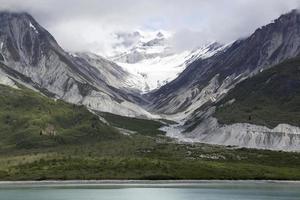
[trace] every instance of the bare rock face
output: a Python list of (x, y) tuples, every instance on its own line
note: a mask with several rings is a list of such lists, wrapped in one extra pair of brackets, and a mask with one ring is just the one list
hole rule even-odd
[(232, 87), (240, 81), (278, 63), (290, 58), (297, 56), (300, 52), (300, 15), (297, 10), (290, 13), (283, 15), (272, 23), (258, 29), (249, 37), (245, 39), (236, 41), (224, 50), (206, 59), (199, 59), (192, 63), (180, 74), (178, 78), (162, 87), (158, 90), (147, 95), (152, 101), (151, 110), (162, 113), (171, 114), (186, 110), (191, 105), (193, 101), (197, 101), (202, 90), (211, 82), (214, 77), (218, 74), (218, 87), (224, 86), (225, 81), (228, 89)]
[[(258, 29), (249, 37), (245, 39), (236, 41), (227, 48), (208, 58), (195, 61), (188, 66), (178, 78), (162, 87), (158, 90), (148, 94), (148, 98), (153, 100), (152, 105), (148, 108), (154, 112), (163, 113), (170, 119), (179, 121), (181, 125), (170, 130), (169, 136), (174, 132), (176, 137), (182, 140), (229, 145), (257, 148), (295, 150), (300, 150), (299, 143), (299, 134), (297, 127), (290, 127), (281, 123), (278, 127), (286, 126), (286, 129), (269, 129), (265, 127), (246, 124), (236, 124), (225, 126), (219, 125), (216, 119), (212, 118), (214, 104), (224, 98), (230, 90), (234, 88), (238, 83), (263, 71), (287, 59), (297, 57), (300, 52), (300, 13), (295, 10), (287, 14), (281, 16), (272, 23)], [(177, 130), (181, 130), (179, 135)], [(287, 131), (289, 130), (296, 130), (298, 131)]]
[[(57, 43), (54, 38), (29, 15), (25, 13), (0, 12), (0, 83), (16, 87), (20, 84), (40, 92), (48, 96), (76, 104), (86, 105), (91, 110), (95, 110), (133, 117), (140, 117), (157, 118), (161, 116), (180, 122), (177, 126), (166, 128), (169, 136), (176, 137), (183, 140), (258, 148), (292, 150), (299, 150), (299, 129), (283, 123), (274, 129), (269, 129), (265, 127), (245, 124), (221, 125), (212, 116), (214, 112), (214, 103), (224, 98), (230, 90), (243, 80), (253, 76), (268, 68), (289, 58), (298, 56), (300, 52), (300, 15), (296, 10), (283, 15), (272, 23), (256, 30), (250, 37), (235, 42), (224, 47), (220, 47), (217, 43), (207, 47), (209, 52), (215, 52), (199, 59), (192, 57), (187, 67), (179, 77), (156, 90), (142, 96), (129, 80), (130, 74), (116, 64), (101, 57), (88, 53), (71, 54), (63, 50)], [(147, 49), (153, 46), (163, 46), (163, 34), (158, 34), (156, 39), (142, 45), (141, 48)], [(122, 55), (119, 59), (125, 59), (129, 62), (136, 62), (145, 57), (134, 53), (130, 55)], [(57, 134), (54, 127), (47, 127), (43, 133), (50, 134)], [(141, 37), (136, 32), (133, 37)]]
[(263, 126), (256, 125), (244, 123), (238, 123), (230, 125), (224, 125), (218, 124), (217, 119), (213, 118), (207, 118), (195, 129), (184, 136), (185, 140), (189, 139), (189, 140), (207, 143), (212, 144), (220, 144), (232, 146), (251, 148), (266, 149), (278, 150), (293, 151), (300, 151), (300, 128), (286, 124), (280, 124), (274, 128), (270, 128)]
[(145, 103), (138, 92), (128, 87), (123, 81), (128, 74), (117, 65), (100, 57), (95, 57), (80, 55), (73, 55), (66, 52), (58, 45), (54, 38), (29, 15), (25, 13), (18, 13), (2, 12), (0, 15), (0, 60), (2, 60), (1, 70), (9, 77), (28, 86), (35, 88), (46, 95), (61, 99), (72, 103), (85, 105), (94, 110), (103, 111), (128, 116), (133, 116), (154, 117), (139, 105)]

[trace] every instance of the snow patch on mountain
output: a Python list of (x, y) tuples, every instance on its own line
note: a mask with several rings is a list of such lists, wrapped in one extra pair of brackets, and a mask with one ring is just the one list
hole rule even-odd
[(38, 35), (38, 32), (35, 26), (30, 22), (29, 25)]
[(138, 31), (131, 34), (127, 33), (119, 34), (120, 44), (116, 45), (114, 55), (110, 59), (122, 67), (132, 75), (128, 80), (129, 82), (138, 83), (135, 87), (145, 93), (157, 89), (175, 79), (189, 64), (198, 59), (203, 59), (211, 56), (223, 49), (223, 46), (215, 42), (204, 45), (194, 50), (187, 50), (180, 52), (176, 52), (169, 41), (172, 36), (172, 33), (164, 31), (154, 32), (144, 32)]
[(140, 91), (146, 92), (158, 88), (163, 85), (176, 78), (180, 72), (182, 72), (185, 68), (185, 61), (189, 59), (189, 52), (186, 51), (180, 54), (177, 54), (164, 57), (157, 57), (143, 60), (137, 63), (124, 63), (118, 62), (117, 64), (121, 66), (126, 70), (133, 75), (128, 81), (134, 82), (138, 82), (142, 84), (136, 86)]

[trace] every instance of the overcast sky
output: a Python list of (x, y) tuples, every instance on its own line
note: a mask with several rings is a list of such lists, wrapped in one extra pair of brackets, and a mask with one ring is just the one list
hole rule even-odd
[(33, 15), (40, 24), (48, 29), (62, 46), (68, 50), (75, 51), (83, 51), (90, 50), (105, 54), (110, 48), (113, 41), (112, 33), (116, 31), (153, 30), (163, 29), (174, 32), (175, 36), (173, 41), (176, 46), (181, 49), (194, 47), (213, 40), (225, 43), (239, 38), (248, 36), (257, 28), (267, 23), (292, 9), (300, 7), (300, 0), (0, 0), (0, 7), (4, 10), (25, 11)]

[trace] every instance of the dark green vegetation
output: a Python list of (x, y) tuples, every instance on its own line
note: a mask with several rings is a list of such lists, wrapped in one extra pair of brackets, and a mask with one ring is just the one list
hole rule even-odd
[(108, 113), (101, 113), (99, 114), (103, 117), (112, 125), (119, 128), (126, 129), (137, 132), (140, 134), (147, 135), (155, 136), (156, 135), (160, 135), (164, 134), (164, 132), (159, 130), (158, 129), (164, 125), (164, 124), (158, 121), (149, 120), (145, 119), (132, 118), (126, 117), (121, 116)]
[[(276, 66), (262, 72), (249, 79), (246, 80), (237, 85), (219, 104), (219, 106), (215, 115), (221, 123), (232, 124), (230, 123), (244, 122), (268, 126), (268, 127), (272, 128), (281, 123), (286, 123), (297, 126), (300, 126), (300, 58), (296, 58), (284, 62)], [(233, 99), (236, 100), (231, 104), (226, 103)]]
[(129, 136), (120, 135), (115, 129), (105, 125), (83, 107), (69, 104), (59, 101), (54, 101), (24, 88), (17, 90), (4, 86), (0, 86), (0, 120), (0, 180), (33, 180), (56, 179), (62, 180), (71, 179), (281, 179), (300, 180), (300, 153), (277, 152), (245, 149), (235, 149), (218, 146), (199, 144), (179, 144), (167, 138), (157, 130), (162, 124), (158, 122), (121, 117), (109, 114), (102, 114), (110, 123), (116, 126), (136, 131)]
[(43, 96), (28, 89), (23, 88), (19, 90), (10, 88), (6, 86), (0, 85), (0, 149), (21, 148), (26, 148), (49, 147), (68, 144), (76, 144), (88, 142), (117, 137), (117, 132), (112, 128), (106, 125), (99, 120), (98, 117), (90, 113), (85, 107), (72, 105), (59, 100), (55, 101)]
[(156, 139), (137, 134), (130, 137), (107, 141), (101, 141), (97, 143), (86, 145), (68, 145), (55, 148), (31, 149), (33, 150), (2, 152), (0, 155), (0, 178), (3, 180), (33, 180), (56, 179), (66, 180), (67, 179), (281, 179), (300, 180), (300, 154), (292, 153), (266, 151), (242, 149), (230, 149), (219, 146), (215, 146), (199, 144), (175, 144), (165, 138)]

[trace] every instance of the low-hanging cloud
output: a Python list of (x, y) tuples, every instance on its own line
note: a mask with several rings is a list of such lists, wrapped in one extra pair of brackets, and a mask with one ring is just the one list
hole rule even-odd
[(267, 23), (285, 13), (300, 6), (300, 0), (184, 0), (102, 0), (21, 0), (0, 0), (0, 7), (2, 10), (23, 11), (30, 13), (45, 27), (53, 34), (61, 45), (65, 48), (72, 51), (92, 51), (104, 54), (111, 50), (111, 46), (115, 39), (112, 34), (117, 31), (133, 31), (137, 29), (163, 29), (171, 31), (175, 33), (173, 39), (171, 40), (177, 49), (186, 49), (199, 46), (204, 43), (211, 41), (217, 41), (226, 43), (251, 34), (255, 29)]

